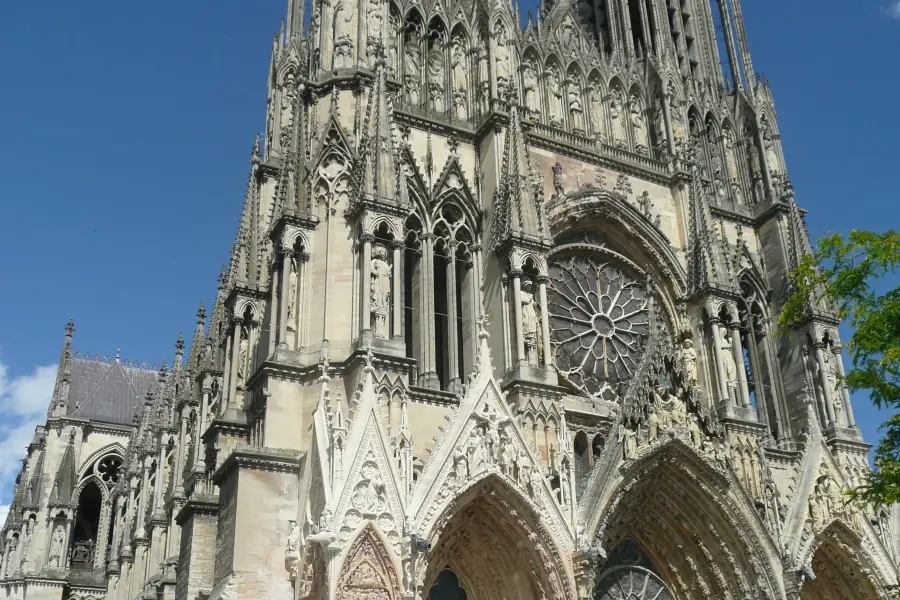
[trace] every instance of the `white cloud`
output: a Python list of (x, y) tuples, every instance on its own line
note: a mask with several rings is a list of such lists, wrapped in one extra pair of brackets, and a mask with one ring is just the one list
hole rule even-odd
[(10, 506), (8, 504), (6, 505), (0, 505), (0, 523), (5, 523), (9, 510)]
[[(55, 382), (57, 365), (36, 367), (32, 373), (10, 378), (8, 367), (0, 362), (0, 414), (3, 418), (0, 422), (0, 502), (8, 503), (11, 499), (14, 480), (21, 467), (21, 460), (25, 455), (26, 448), (32, 439), (35, 427), (44, 421)], [(0, 505), (0, 515), (4, 519), (9, 506)]]
[(900, 20), (900, 0), (896, 0), (884, 9), (885, 14), (892, 18)]

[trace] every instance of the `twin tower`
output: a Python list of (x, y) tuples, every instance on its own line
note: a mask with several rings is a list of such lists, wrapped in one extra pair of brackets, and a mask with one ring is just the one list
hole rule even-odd
[(525, 18), (509, 4), (479, 1), (316, 0), (311, 6), (290, 1), (285, 25), (273, 41), (264, 137), (253, 146), (247, 189), (236, 238), (209, 315), (202, 304), (189, 350), (180, 336), (171, 369), (87, 356), (73, 351), (74, 325), (69, 323), (47, 419), (30, 444), (3, 536), (0, 588), (9, 600), (70, 599), (496, 600), (881, 599), (897, 581), (895, 511), (847, 505), (842, 493), (861, 482), (870, 468), (843, 377), (837, 317), (811, 297), (802, 326), (780, 335), (773, 325), (792, 289), (786, 275), (811, 247), (786, 169), (770, 89), (754, 75), (740, 2), (736, 0), (560, 0)]

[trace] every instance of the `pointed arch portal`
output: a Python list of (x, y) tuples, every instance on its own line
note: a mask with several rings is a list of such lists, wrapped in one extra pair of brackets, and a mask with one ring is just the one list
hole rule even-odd
[(438, 534), (430, 554), (424, 582), (430, 598), (441, 600), (447, 598), (471, 600), (535, 600), (570, 597), (565, 574), (559, 570), (555, 547), (542, 530), (537, 516), (530, 506), (496, 477), (488, 477), (462, 495), (455, 504), (456, 508)]
[(845, 535), (835, 526), (832, 531), (822, 532), (827, 537), (814, 552), (811, 561), (813, 579), (804, 582), (801, 591), (801, 600), (842, 600), (850, 598), (861, 600), (876, 600), (881, 597), (873, 584), (866, 575), (871, 569), (865, 568), (860, 561), (859, 540), (847, 531)]

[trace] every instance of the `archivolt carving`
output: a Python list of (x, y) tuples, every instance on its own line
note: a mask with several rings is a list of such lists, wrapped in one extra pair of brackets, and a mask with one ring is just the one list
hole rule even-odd
[(367, 526), (350, 547), (345, 558), (336, 589), (336, 599), (341, 600), (401, 600), (401, 590), (398, 577), (391, 554), (371, 526)]

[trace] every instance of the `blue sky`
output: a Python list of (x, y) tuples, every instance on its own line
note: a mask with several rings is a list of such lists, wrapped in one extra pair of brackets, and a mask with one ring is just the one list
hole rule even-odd
[[(0, 3), (0, 171), (2, 211), (0, 219), (0, 272), (5, 293), (0, 295), (0, 403), (6, 424), (0, 426), (0, 505), (10, 502), (10, 483), (34, 425), (45, 410), (67, 318), (76, 319), (75, 348), (87, 351), (149, 362), (170, 361), (179, 328), (190, 338), (199, 299), (213, 297), (217, 274), (234, 238), (254, 134), (263, 127), (271, 37), (283, 14), (287, 0), (214, 0), (134, 2), (45, 0)], [(814, 237), (855, 227), (881, 230), (898, 224), (898, 163), (900, 72), (900, 2), (894, 0), (818, 1), (756, 0), (743, 2), (755, 67), (772, 82), (789, 170), (801, 205), (810, 210), (808, 223)], [(874, 442), (882, 419), (862, 397), (854, 405), (867, 439)]]

